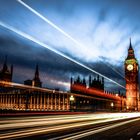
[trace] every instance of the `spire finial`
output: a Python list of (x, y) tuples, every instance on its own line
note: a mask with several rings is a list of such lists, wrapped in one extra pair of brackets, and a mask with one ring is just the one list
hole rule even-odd
[(3, 66), (3, 71), (7, 71), (8, 67), (7, 69), (7, 56), (6, 54)]
[(128, 54), (127, 59), (130, 59), (135, 58), (134, 50), (132, 46), (131, 39), (130, 37), (130, 44), (128, 50)]
[(129, 50), (133, 50), (131, 41), (131, 37), (130, 36), (130, 41)]
[(131, 36), (130, 39), (130, 46), (132, 46), (131, 41)]
[(71, 86), (73, 83), (73, 78), (71, 76), (70, 82), (71, 80)]

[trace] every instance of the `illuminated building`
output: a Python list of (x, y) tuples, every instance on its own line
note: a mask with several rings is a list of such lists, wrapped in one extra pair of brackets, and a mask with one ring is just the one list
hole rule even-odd
[[(80, 91), (79, 93), (75, 92), (66, 92), (62, 91), (52, 90), (46, 88), (38, 87), (30, 85), (24, 85), (11, 82), (6, 82), (0, 81), (0, 109), (4, 110), (25, 111), (106, 111), (113, 110), (118, 111), (126, 109), (125, 104), (125, 98), (122, 96), (117, 95), (117, 96), (111, 93), (106, 92), (101, 89), (100, 90), (93, 87), (87, 88), (85, 79), (80, 83), (84, 85), (84, 86), (81, 85)], [(78, 77), (77, 81), (79, 84), (80, 80)], [(79, 89), (79, 86), (77, 86), (75, 90)]]
[(139, 84), (138, 80), (139, 68), (137, 59), (135, 57), (134, 51), (131, 43), (131, 39), (130, 38), (130, 43), (128, 51), (128, 55), (126, 59), (124, 64), (125, 66), (125, 70), (126, 86), (126, 97), (127, 109), (130, 110), (140, 110), (138, 109), (139, 103), (139, 87), (138, 83)]
[(0, 109), (5, 110), (24, 111), (68, 111), (70, 107), (69, 102), (70, 95), (65, 92), (47, 89), (48, 88), (41, 88), (42, 84), (39, 77), (39, 72), (38, 65), (36, 65), (35, 75), (33, 79), (34, 80), (28, 80), (24, 81), (24, 85), (11, 82), (11, 74), (8, 70), (6, 62), (6, 59), (3, 67), (4, 71), (2, 74), (6, 74), (0, 80)]
[[(117, 97), (115, 94), (108, 92), (104, 91), (104, 79), (99, 77), (93, 78), (90, 75), (88, 85), (85, 78), (81, 80), (79, 76), (74, 82), (72, 78), (71, 79), (71, 89), (70, 87), (71, 92), (67, 92), (56, 90), (44, 88), (42, 88), (41, 81), (40, 81), (38, 65), (36, 65), (35, 75), (33, 79), (34, 80), (28, 80), (24, 81), (24, 85), (11, 82), (7, 80), (3, 81), (3, 80), (4, 79), (0, 80), (0, 109), (5, 110), (32, 111), (106, 111), (113, 110), (117, 111), (124, 110), (126, 107), (126, 101), (124, 97), (117, 94)], [(7, 69), (6, 60), (4, 64), (4, 69)]]
[[(87, 83), (84, 77), (82, 80), (79, 75), (77, 78), (78, 79), (75, 79), (71, 78), (70, 92), (72, 93), (76, 93), (77, 94), (89, 96), (94, 97), (92, 98), (84, 98), (79, 96), (75, 98), (75, 105), (77, 110), (86, 111), (105, 111), (112, 110), (112, 109), (117, 111), (121, 110), (125, 110), (126, 101), (124, 96), (119, 96), (122, 94), (118, 93), (113, 93), (105, 91), (104, 90), (104, 78), (99, 77), (99, 75), (98, 74), (96, 78), (92, 78), (92, 76), (89, 76), (89, 82)], [(112, 103), (114, 105), (112, 108)]]
[[(28, 80), (24, 81), (24, 85), (20, 85), (16, 84), (11, 86), (10, 82), (12, 79), (13, 68), (11, 66), (11, 72), (9, 72), (7, 65), (7, 60), (5, 60), (2, 70), (0, 74), (0, 87), (0, 109), (20, 110), (41, 111), (120, 111), (131, 110), (133, 111), (140, 110), (139, 95), (139, 89), (138, 74), (139, 72), (138, 63), (135, 57), (133, 48), (130, 39), (130, 43), (128, 51), (128, 55), (124, 63), (125, 67), (126, 89), (126, 97), (119, 94), (121, 93), (114, 93), (108, 92), (104, 90), (104, 78), (98, 77), (98, 74), (96, 78), (89, 76), (88, 83), (85, 78), (81, 79), (78, 75), (78, 78), (76, 79), (71, 78), (70, 92), (59, 91), (51, 89), (51, 90), (46, 88), (42, 88), (42, 84), (40, 80), (39, 73), (39, 69), (37, 64), (36, 67), (35, 74), (33, 80)], [(5, 76), (1, 76), (2, 74)]]
[(5, 83), (7, 84), (0, 83), (0, 109), (5, 110), (24, 111), (69, 111), (69, 101), (70, 95), (65, 92), (58, 91), (46, 89), (47, 88), (41, 88), (24, 85), (16, 84), (12, 86), (10, 86), (10, 83)]
[(104, 80), (103, 76), (101, 80), (98, 74), (97, 78), (92, 79), (91, 75), (90, 77), (89, 75), (89, 88), (95, 88), (100, 90), (104, 90)]
[[(74, 80), (75, 79), (71, 78), (71, 82), (70, 89), (71, 92), (80, 93), (80, 87), (83, 88), (84, 87), (89, 89), (93, 89), (92, 88), (104, 91), (104, 78), (101, 79), (98, 74), (97, 78), (92, 78), (91, 74), (89, 77), (89, 81), (87, 85), (87, 83), (84, 77), (82, 81), (80, 78), (80, 76), (76, 77), (78, 78)], [(79, 87), (79, 91), (78, 92), (77, 87)]]
[(11, 70), (8, 69), (7, 62), (7, 57), (5, 57), (5, 59), (2, 70), (0, 72), (0, 81), (12, 82), (10, 81), (12, 81), (13, 71), (13, 67), (11, 64)]

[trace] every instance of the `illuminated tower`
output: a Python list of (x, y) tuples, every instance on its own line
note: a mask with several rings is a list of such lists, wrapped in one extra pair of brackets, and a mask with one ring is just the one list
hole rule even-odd
[(126, 101), (127, 109), (132, 110), (138, 110), (139, 94), (138, 79), (138, 72), (139, 74), (138, 70), (139, 72), (138, 67), (138, 63), (135, 57), (134, 51), (131, 43), (131, 39), (130, 38), (130, 43), (128, 51), (128, 55), (125, 61), (125, 70), (126, 86)]

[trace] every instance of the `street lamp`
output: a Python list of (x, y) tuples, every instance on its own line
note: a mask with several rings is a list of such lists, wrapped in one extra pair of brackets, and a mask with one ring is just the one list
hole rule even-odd
[(72, 94), (70, 97), (70, 111), (73, 111), (74, 107), (74, 101), (75, 99)]
[(110, 105), (111, 105), (111, 109), (113, 112), (114, 103), (112, 101)]
[(74, 98), (72, 94), (70, 97), (70, 101), (74, 101)]
[(114, 107), (114, 103), (112, 101), (111, 103), (111, 107), (113, 108)]

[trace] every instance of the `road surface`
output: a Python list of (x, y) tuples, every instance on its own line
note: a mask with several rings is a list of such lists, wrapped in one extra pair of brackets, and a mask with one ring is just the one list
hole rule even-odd
[(57, 115), (35, 116), (31, 117), (25, 116), (27, 117), (18, 116), (20, 117), (2, 117), (0, 123), (0, 140), (19, 139), (33, 139), (40, 140), (44, 139), (49, 140), (49, 139), (54, 140), (58, 140), (62, 139), (69, 140), (74, 140), (78, 139), (89, 140), (122, 140), (136, 140), (134, 139), (140, 140), (140, 113), (92, 113), (94, 114), (89, 114)]

